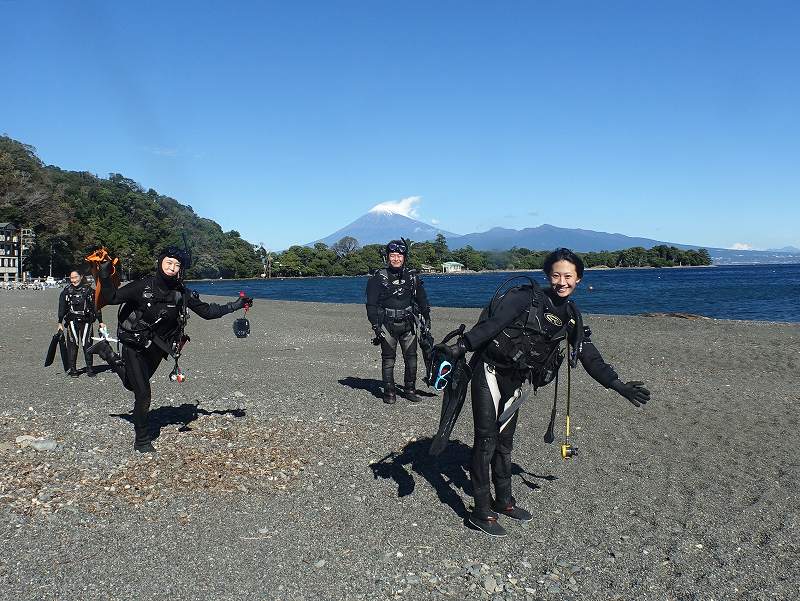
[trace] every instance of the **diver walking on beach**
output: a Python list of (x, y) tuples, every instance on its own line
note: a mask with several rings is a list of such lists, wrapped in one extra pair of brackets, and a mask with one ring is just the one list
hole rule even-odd
[(63, 289), (59, 297), (58, 316), (58, 331), (65, 331), (66, 345), (69, 368), (68, 375), (72, 377), (78, 377), (79, 373), (76, 368), (79, 347), (83, 349), (87, 376), (94, 377), (93, 362), (92, 354), (87, 351), (92, 344), (93, 326), (95, 320), (99, 321), (100, 328), (104, 328), (101, 311), (95, 307), (94, 290), (77, 270), (72, 270), (69, 276), (70, 283)]
[(179, 370), (177, 360), (185, 343), (189, 340), (184, 331), (190, 309), (204, 319), (216, 319), (252, 304), (252, 298), (242, 296), (224, 305), (203, 302), (197, 293), (190, 290), (183, 284), (183, 276), (190, 264), (190, 257), (187, 252), (171, 245), (159, 253), (155, 275), (148, 276), (117, 289), (112, 282), (113, 265), (111, 261), (102, 262), (99, 269), (101, 303), (106, 304), (121, 304), (118, 319), (118, 338), (123, 347), (121, 359), (105, 339), (94, 346), (93, 350), (112, 366), (126, 388), (134, 393), (135, 400), (133, 414), (135, 433), (134, 449), (140, 452), (154, 452), (149, 429), (148, 417), (151, 400), (150, 379), (162, 361), (171, 355), (175, 360), (175, 367), (169, 378), (183, 382), (183, 374)]
[(390, 404), (396, 403), (396, 387), (394, 377), (394, 368), (396, 360), (396, 349), (399, 341), (404, 360), (404, 396), (413, 403), (421, 400), (416, 391), (417, 355), (417, 344), (416, 321), (421, 317), (430, 329), (430, 308), (422, 280), (415, 270), (407, 268), (408, 243), (403, 239), (390, 241), (385, 247), (387, 266), (375, 271), (368, 281), (366, 291), (366, 305), (367, 315), (375, 335), (372, 343), (381, 347), (383, 393), (383, 402)]
[[(543, 267), (551, 286), (543, 292), (535, 282), (509, 289), (505, 294), (495, 298), (485, 307), (477, 324), (452, 344), (438, 346), (455, 365), (469, 350), (477, 354), (469, 364), (473, 366), (471, 392), (475, 436), (471, 459), (471, 476), (474, 493), (474, 509), (469, 518), (471, 524), (490, 535), (503, 536), (506, 530), (497, 522), (500, 514), (522, 521), (529, 521), (532, 517), (530, 513), (517, 505), (512, 493), (511, 475), (513, 439), (523, 395), (522, 387), (527, 381), (534, 390), (551, 382), (556, 376), (564, 356), (560, 346), (563, 340), (567, 342), (569, 367), (575, 367), (579, 360), (590, 376), (606, 388), (612, 388), (638, 408), (651, 398), (642, 382), (622, 382), (613, 368), (605, 362), (590, 338), (591, 332), (583, 323), (580, 312), (570, 297), (583, 276), (583, 261), (569, 249), (559, 248), (546, 257)], [(495, 498), (490, 494), (494, 483)]]

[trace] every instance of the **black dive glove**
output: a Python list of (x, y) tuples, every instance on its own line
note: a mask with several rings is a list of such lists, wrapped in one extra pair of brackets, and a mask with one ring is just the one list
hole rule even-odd
[(253, 303), (253, 298), (246, 296), (241, 296), (234, 301), (230, 302), (226, 305), (231, 312), (236, 311), (245, 307), (251, 307)]
[(452, 364), (453, 364), (464, 356), (468, 350), (464, 341), (463, 337), (459, 337), (453, 344), (439, 344), (434, 347), (434, 350), (437, 350), (443, 353)]
[(371, 341), (373, 345), (377, 346), (381, 344), (383, 337), (382, 329), (380, 325), (372, 325), (373, 332), (375, 333), (375, 337)]
[(625, 383), (617, 379), (611, 383), (611, 387), (621, 395), (630, 401), (634, 406), (638, 407), (643, 404), (646, 404), (650, 399), (650, 393), (642, 381), (633, 381)]

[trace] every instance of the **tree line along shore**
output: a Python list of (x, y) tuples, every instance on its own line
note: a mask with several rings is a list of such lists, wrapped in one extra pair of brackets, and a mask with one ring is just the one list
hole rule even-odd
[[(344, 237), (333, 245), (293, 246), (281, 252), (269, 252), (263, 244), (251, 244), (235, 230), (225, 232), (216, 222), (198, 216), (193, 209), (117, 173), (105, 178), (86, 172), (66, 171), (40, 161), (33, 147), (0, 135), (0, 222), (8, 222), (32, 231), (33, 235), (23, 254), (21, 268), (35, 278), (50, 274), (62, 276), (81, 263), (86, 255), (103, 245), (121, 259), (125, 278), (136, 278), (152, 271), (156, 251), (170, 244), (182, 246), (184, 235), (193, 254), (193, 263), (186, 275), (192, 279), (365, 275), (384, 265), (382, 244), (361, 245), (354, 237)], [(451, 251), (444, 236), (440, 235), (433, 241), (413, 242), (408, 265), (421, 270), (442, 271), (442, 263), (457, 262), (470, 271), (539, 270), (549, 249), (537, 250), (518, 248), (502, 251), (479, 251), (469, 246)], [(637, 247), (622, 250), (579, 253), (587, 267), (662, 267), (711, 265), (711, 257), (706, 249), (682, 250), (672, 246), (660, 245), (649, 249)], [(387, 240), (395, 235), (387, 231)]]

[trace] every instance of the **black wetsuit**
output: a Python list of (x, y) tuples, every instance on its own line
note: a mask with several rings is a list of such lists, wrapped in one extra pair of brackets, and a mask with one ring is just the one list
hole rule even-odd
[(146, 277), (116, 289), (111, 282), (102, 281), (101, 295), (106, 304), (124, 304), (120, 310), (118, 336), (123, 345), (122, 355), (123, 365), (115, 368), (125, 387), (135, 394), (134, 413), (135, 445), (138, 449), (149, 444), (151, 439), (148, 427), (148, 416), (151, 400), (150, 379), (163, 359), (167, 358), (173, 345), (178, 343), (182, 332), (183, 304), (204, 319), (216, 319), (234, 311), (233, 303), (221, 305), (201, 301), (197, 293), (191, 291), (178, 281), (165, 278), (159, 271), (156, 275)]
[(417, 362), (417, 342), (414, 318), (414, 314), (421, 315), (430, 323), (430, 308), (423, 283), (414, 270), (410, 270), (404, 267), (398, 270), (388, 267), (376, 271), (368, 281), (366, 292), (366, 308), (368, 318), (373, 328), (378, 331), (382, 328), (384, 333), (381, 340), (382, 378), (385, 386), (394, 387), (394, 369), (396, 358), (396, 348), (399, 341), (405, 362), (404, 385), (406, 390), (414, 390), (416, 382)]
[(75, 286), (68, 284), (62, 291), (59, 298), (58, 317), (58, 322), (64, 325), (69, 366), (69, 372), (74, 375), (76, 371), (77, 356), (79, 347), (83, 347), (87, 375), (93, 375), (93, 356), (86, 351), (92, 345), (93, 325), (96, 320), (102, 323), (102, 312), (96, 309), (94, 298), (94, 289), (86, 283)]
[(490, 474), (495, 487), (496, 503), (502, 506), (515, 505), (511, 489), (511, 454), (519, 410), (501, 427), (498, 422), (499, 416), (521, 392), (526, 380), (536, 387), (545, 385), (554, 379), (563, 356), (558, 345), (569, 337), (571, 351), (576, 348), (576, 356), (592, 378), (608, 389), (618, 375), (604, 360), (584, 330), (580, 313), (572, 301), (560, 298), (548, 291), (537, 295), (533, 309), (531, 287), (511, 289), (497, 305), (492, 314), (472, 328), (464, 337), (466, 348), (482, 354), (472, 377), (471, 391), (475, 436), (471, 462), (471, 477), (474, 490), (475, 510), (479, 517), (488, 514), (491, 505)]

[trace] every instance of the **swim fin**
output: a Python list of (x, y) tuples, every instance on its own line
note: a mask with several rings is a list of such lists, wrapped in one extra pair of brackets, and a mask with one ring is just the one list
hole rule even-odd
[(59, 344), (60, 339), (63, 338), (63, 333), (60, 329), (56, 334), (54, 334), (49, 344), (44, 363), (44, 367), (49, 367), (54, 361), (56, 350)]
[(70, 361), (68, 349), (67, 349), (65, 337), (62, 331), (62, 335), (58, 341), (58, 345), (62, 361), (64, 372), (70, 371)]
[(90, 268), (95, 281), (95, 304), (98, 310), (104, 306), (101, 293), (102, 283), (99, 273), (100, 267), (103, 262), (111, 261), (111, 271), (110, 282), (115, 289), (119, 287), (122, 270), (120, 259), (117, 257), (111, 257), (109, 253), (105, 247), (101, 247), (88, 255), (85, 259), (90, 264)]
[(463, 357), (457, 361), (452, 370), (452, 382), (444, 388), (439, 426), (429, 449), (429, 455), (439, 456), (446, 448), (449, 443), (450, 437), (464, 404), (468, 388), (473, 372), (480, 360), (480, 353), (474, 353), (468, 362)]

